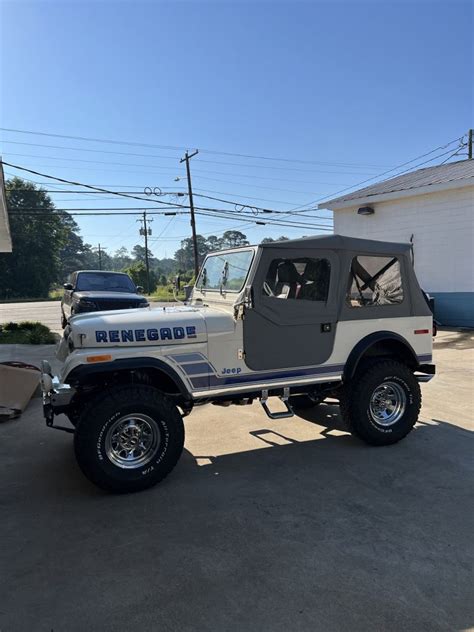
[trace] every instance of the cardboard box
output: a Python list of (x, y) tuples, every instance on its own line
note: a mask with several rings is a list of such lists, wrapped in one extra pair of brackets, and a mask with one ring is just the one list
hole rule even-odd
[(0, 407), (8, 408), (23, 411), (26, 407), (38, 386), (40, 382), (41, 374), (39, 368), (19, 362), (6, 362), (0, 364)]

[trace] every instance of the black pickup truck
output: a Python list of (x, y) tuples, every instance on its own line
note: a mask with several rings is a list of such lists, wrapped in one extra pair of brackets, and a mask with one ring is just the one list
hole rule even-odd
[(95, 270), (83, 270), (74, 272), (70, 276), (68, 282), (64, 284), (64, 293), (61, 303), (61, 325), (65, 328), (69, 318), (75, 314), (89, 312), (148, 307), (149, 303), (146, 298), (140, 295), (143, 290), (141, 286), (136, 286), (130, 277), (124, 273)]

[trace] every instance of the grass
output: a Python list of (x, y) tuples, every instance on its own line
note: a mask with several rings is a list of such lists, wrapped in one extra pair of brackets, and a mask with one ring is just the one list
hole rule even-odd
[[(167, 286), (157, 286), (154, 292), (146, 297), (152, 300), (163, 302), (175, 302), (175, 298), (172, 284)], [(183, 291), (181, 291), (176, 294), (177, 299), (184, 302), (185, 296)]]
[(25, 321), (18, 323), (12, 322), (0, 325), (0, 344), (32, 344), (36, 345), (43, 344), (53, 344), (57, 341), (55, 337), (48, 327), (38, 322)]
[[(38, 298), (23, 297), (21, 298), (18, 297), (9, 299), (0, 299), (0, 303), (11, 303), (32, 302), (57, 301), (61, 301), (64, 291), (62, 288), (55, 288), (50, 291), (48, 297)], [(175, 302), (174, 294), (172, 285), (167, 285), (165, 286), (158, 286), (153, 293), (145, 295), (152, 300), (163, 302)], [(178, 300), (184, 301), (185, 297), (184, 291), (180, 291), (177, 295)]]

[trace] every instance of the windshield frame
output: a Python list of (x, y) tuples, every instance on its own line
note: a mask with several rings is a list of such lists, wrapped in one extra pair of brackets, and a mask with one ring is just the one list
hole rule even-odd
[[(79, 292), (98, 292), (100, 293), (109, 292), (121, 294), (129, 293), (136, 294), (138, 293), (137, 288), (130, 276), (124, 273), (114, 272), (86, 271), (82, 271), (77, 274), (74, 291)], [(101, 276), (105, 279), (108, 277), (126, 277), (131, 287), (126, 289), (108, 288), (107, 289), (83, 288), (79, 287), (80, 278), (85, 275), (86, 279), (88, 275)]]
[[(241, 248), (241, 249), (217, 251), (212, 253), (209, 253), (204, 260), (201, 267), (194, 288), (201, 293), (214, 292), (224, 294), (230, 293), (235, 294), (239, 294), (246, 285), (255, 257), (256, 249), (251, 247)], [(240, 288), (238, 289), (230, 289), (225, 286), (223, 286), (216, 288), (209, 288), (201, 285), (201, 281), (208, 259), (218, 256), (222, 257), (226, 255), (241, 253), (246, 252), (252, 253), (248, 264), (248, 268), (244, 279)]]

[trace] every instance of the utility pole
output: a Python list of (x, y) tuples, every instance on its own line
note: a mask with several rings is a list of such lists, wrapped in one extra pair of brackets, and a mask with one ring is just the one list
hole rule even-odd
[(471, 128), (468, 133), (468, 159), (472, 159), (473, 157), (473, 134), (474, 130)]
[(97, 248), (93, 248), (92, 250), (96, 252), (97, 252), (98, 256), (99, 268), (99, 270), (102, 270), (102, 255), (104, 251), (104, 248), (102, 248), (100, 243), (99, 243)]
[(192, 189), (190, 169), (189, 162), (190, 159), (199, 153), (197, 149), (196, 151), (189, 155), (187, 150), (184, 158), (180, 159), (180, 163), (186, 162), (186, 166), (188, 189), (189, 200), (190, 206), (191, 222), (193, 244), (194, 258), (194, 271), (195, 279), (197, 279), (199, 269), (198, 252), (196, 231), (195, 214), (194, 209)]
[(145, 254), (146, 276), (147, 281), (146, 286), (147, 295), (150, 293), (150, 278), (149, 261), (148, 240), (148, 236), (152, 234), (152, 229), (148, 227), (148, 223), (154, 220), (148, 219), (146, 211), (143, 211), (143, 218), (136, 221), (144, 223), (140, 230), (140, 235), (143, 235), (145, 240)]

